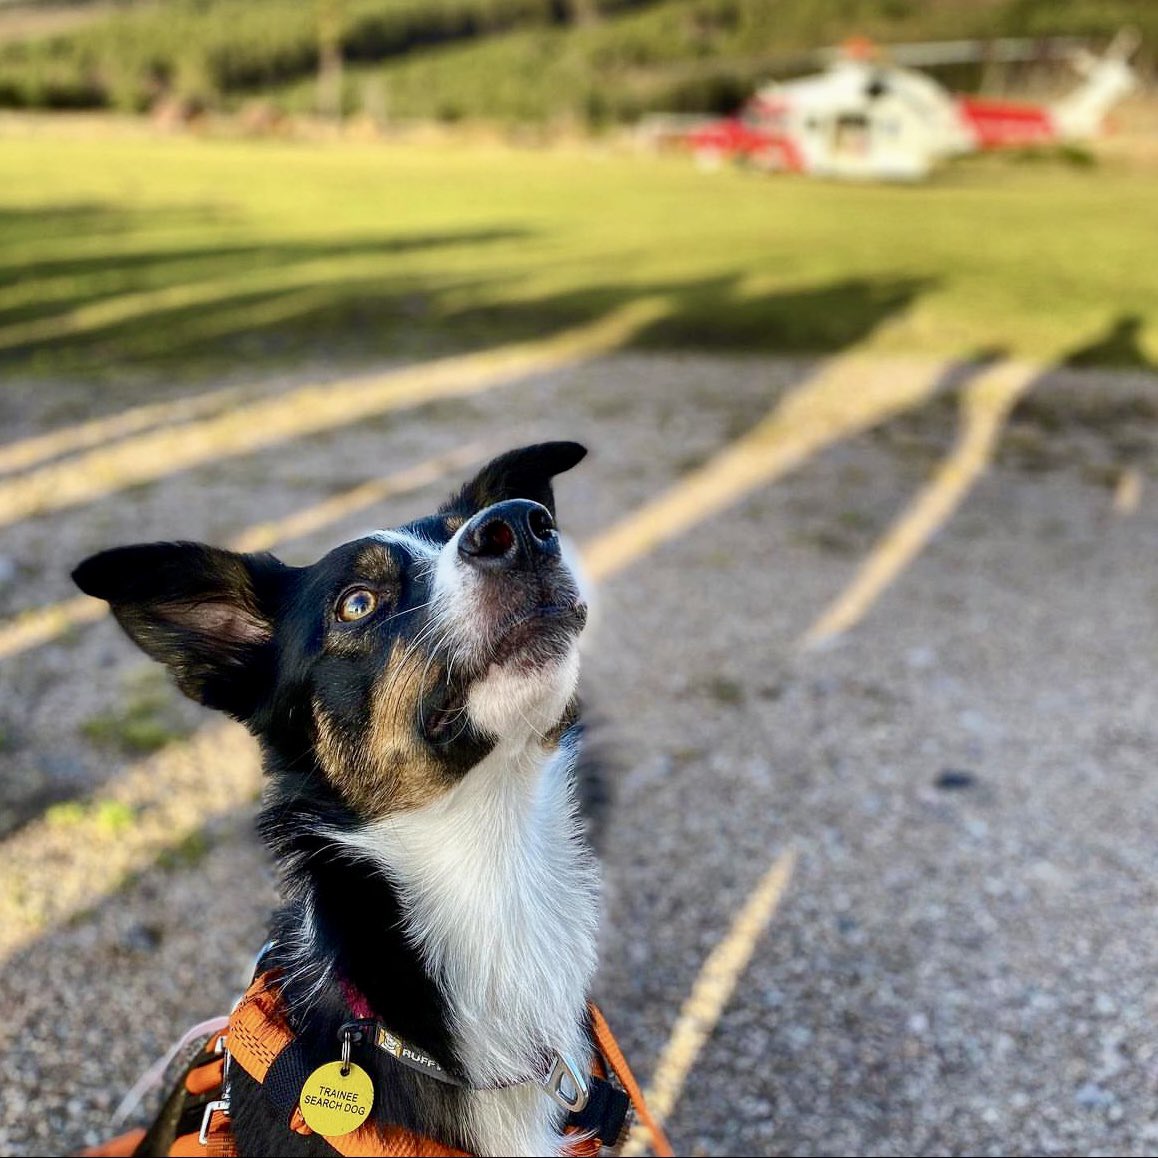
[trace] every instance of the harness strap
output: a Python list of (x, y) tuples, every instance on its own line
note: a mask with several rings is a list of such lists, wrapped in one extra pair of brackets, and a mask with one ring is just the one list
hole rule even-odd
[(629, 1066), (623, 1053), (602, 1013), (594, 1003), (589, 1004), (593, 1032), (598, 1050), (627, 1093), (639, 1119), (651, 1134), (652, 1148), (656, 1158), (674, 1158), (674, 1152), (664, 1130), (648, 1109), (643, 1093)]
[(278, 995), (269, 987), (269, 974), (262, 974), (255, 979), (230, 1017), (227, 1044), (230, 1055), (258, 1084), (263, 1084), (269, 1069), (277, 1058), (293, 1040), (293, 1035), (281, 1016)]
[(417, 1155), (432, 1158), (472, 1158), (467, 1152), (443, 1145), (429, 1138), (400, 1127), (391, 1127), (388, 1131), (369, 1129), (363, 1126), (349, 1134), (338, 1137), (327, 1137), (326, 1142), (346, 1158), (374, 1158), (379, 1155), (388, 1158), (413, 1158)]
[[(656, 1158), (674, 1158), (665, 1134), (646, 1106), (641, 1090), (601, 1011), (591, 1002), (589, 1015), (594, 1054), (587, 1107), (569, 1117), (566, 1131), (573, 1136), (566, 1148), (571, 1158), (594, 1158), (604, 1146), (615, 1147), (623, 1141), (628, 1101), (651, 1136)], [(171, 1099), (168, 1154), (174, 1158), (236, 1158), (237, 1149), (228, 1113), (219, 1108), (223, 1081), (223, 1059), (214, 1052), (216, 1033), (187, 1070)], [(257, 977), (230, 1016), (226, 1045), (230, 1058), (263, 1086), (271, 1069), (295, 1039), (281, 1013), (279, 998), (268, 973)], [(472, 1158), (467, 1152), (450, 1147), (399, 1126), (383, 1127), (368, 1123), (346, 1135), (324, 1138), (327, 1144), (345, 1158), (412, 1158), (415, 1154), (435, 1158)], [(126, 1149), (100, 1149), (105, 1154), (155, 1153), (146, 1137), (116, 1139)], [(295, 1105), (288, 1128), (299, 1133), (311, 1133)], [(205, 1119), (201, 1131), (187, 1121), (194, 1110)], [(155, 1145), (160, 1139), (159, 1123), (148, 1133)], [(614, 1074), (623, 1092), (605, 1079)]]
[(138, 1146), (145, 1136), (146, 1132), (144, 1128), (138, 1127), (96, 1146), (87, 1148), (81, 1152), (80, 1158), (131, 1158)]
[[(259, 1084), (264, 1084), (268, 1073), (274, 1062), (293, 1041), (293, 1035), (281, 1016), (278, 996), (270, 986), (268, 973), (256, 978), (231, 1016), (228, 1040), (228, 1050), (235, 1063), (239, 1065)], [(405, 1155), (428, 1154), (433, 1158), (471, 1158), (463, 1151), (448, 1147), (401, 1127), (392, 1127), (388, 1130), (361, 1128), (345, 1135), (326, 1138), (327, 1144), (347, 1158), (371, 1158), (376, 1155), (400, 1158)], [(295, 1123), (290, 1126), (303, 1134), (309, 1132), (303, 1121), (300, 1126)], [(225, 1117), (215, 1113), (212, 1118)]]

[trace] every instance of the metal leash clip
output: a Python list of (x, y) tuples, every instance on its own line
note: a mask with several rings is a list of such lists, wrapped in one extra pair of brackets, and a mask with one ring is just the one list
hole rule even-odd
[[(549, 1074), (543, 1083), (543, 1088), (560, 1106), (572, 1113), (577, 1113), (585, 1108), (589, 1099), (589, 1090), (586, 1078), (571, 1059), (565, 1055), (556, 1051), (554, 1064)], [(564, 1080), (570, 1082), (574, 1089), (574, 1095), (570, 1097), (564, 1088)]]

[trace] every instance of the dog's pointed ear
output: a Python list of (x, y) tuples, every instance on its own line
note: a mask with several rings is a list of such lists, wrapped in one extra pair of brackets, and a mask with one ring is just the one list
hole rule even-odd
[(517, 498), (528, 499), (542, 504), (555, 514), (555, 505), (551, 481), (553, 477), (576, 466), (587, 454), (586, 448), (577, 442), (555, 441), (532, 445), (510, 451), (492, 460), (442, 508), (443, 512), (460, 513), (467, 517), (496, 503)]
[(168, 666), (181, 690), (199, 702), (246, 720), (257, 707), (261, 689), (268, 686), (274, 658), (271, 641), (275, 619), (291, 570), (270, 555), (244, 555), (194, 542), (141, 544), (107, 550), (85, 560), (73, 571), (72, 578), (84, 593), (106, 600), (123, 629), (147, 654)]

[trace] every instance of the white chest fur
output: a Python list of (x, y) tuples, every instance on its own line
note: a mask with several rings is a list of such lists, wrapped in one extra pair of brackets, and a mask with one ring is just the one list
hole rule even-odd
[[(382, 820), (346, 840), (374, 857), (398, 887), (411, 936), (448, 1001), (461, 1055), (473, 1085), (492, 1086), (542, 1072), (544, 1055), (557, 1050), (586, 1067), (590, 1054), (583, 1026), (586, 998), (596, 963), (597, 866), (580, 841), (568, 777), (569, 752), (545, 753), (536, 736), (500, 745), (447, 794), (429, 806)], [(546, 1155), (560, 1152), (559, 1109), (542, 1090), (529, 1085), (472, 1094), (472, 1125), (481, 1155)]]

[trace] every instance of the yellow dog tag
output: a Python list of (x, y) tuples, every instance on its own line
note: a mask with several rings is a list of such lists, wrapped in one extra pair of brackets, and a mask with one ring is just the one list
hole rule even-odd
[[(371, 1077), (357, 1064), (335, 1061), (320, 1066), (311, 1073), (303, 1085), (299, 1101), (300, 1110), (305, 1121), (315, 1133), (329, 1137), (341, 1136), (358, 1128), (368, 1117), (374, 1101), (374, 1089)], [(343, 1076), (343, 1067), (348, 1071)]]

